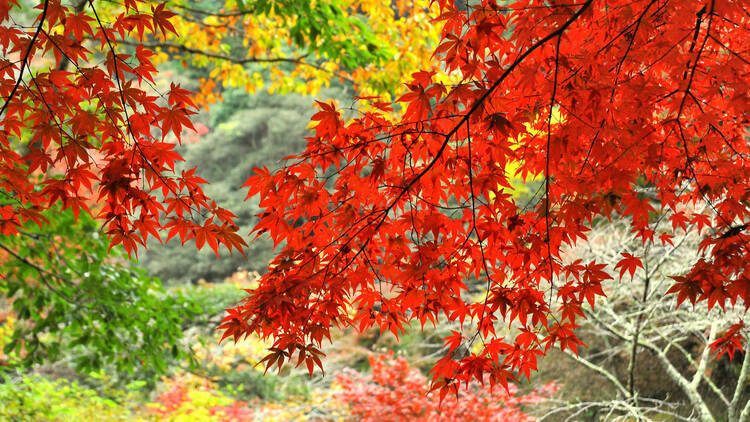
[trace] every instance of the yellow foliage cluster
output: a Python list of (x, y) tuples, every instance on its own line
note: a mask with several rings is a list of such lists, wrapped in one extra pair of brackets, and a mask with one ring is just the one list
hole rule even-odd
[[(166, 422), (218, 422), (228, 419), (227, 411), (223, 408), (232, 408), (238, 404), (235, 400), (218, 391), (212, 383), (205, 379), (191, 374), (181, 374), (165, 380), (162, 385), (163, 392), (154, 403), (147, 405), (149, 412), (154, 419)], [(238, 405), (245, 407), (243, 402)]]
[(0, 366), (6, 364), (12, 357), (4, 353), (4, 349), (6, 344), (10, 341), (10, 338), (15, 328), (15, 317), (11, 314), (7, 314), (4, 318), (4, 320), (0, 320)]
[(223, 422), (237, 419), (261, 422), (312, 421), (324, 419), (331, 422), (347, 420), (347, 407), (335, 399), (336, 384), (330, 389), (313, 391), (308, 397), (292, 396), (282, 401), (274, 402), (261, 402), (257, 400), (251, 403), (242, 402), (229, 397), (218, 390), (215, 384), (203, 378), (188, 374), (181, 374), (165, 380), (162, 385), (162, 394), (152, 403), (147, 406), (151, 419), (169, 422)]
[(323, 420), (331, 422), (339, 422), (350, 421), (351, 419), (347, 412), (348, 408), (342, 403), (334, 398), (334, 389), (323, 391), (316, 390), (308, 398), (298, 397), (292, 397), (282, 402), (276, 402), (266, 403), (259, 407), (255, 414), (255, 420), (265, 422), (308, 421), (316, 421)]
[[(392, 59), (381, 66), (371, 66), (354, 70), (351, 74), (361, 96), (380, 95), (387, 101), (394, 99), (404, 91), (403, 83), (415, 70), (438, 70), (439, 62), (431, 55), (439, 42), (441, 26), (432, 21), (433, 16), (438, 16), (438, 3), (427, 0), (417, 0), (413, 1), (399, 0), (395, 2), (398, 10), (398, 17), (391, 3), (375, 0), (345, 0), (353, 8), (358, 7), (370, 18), (369, 22), (381, 44), (395, 47), (397, 51)], [(438, 82), (448, 83), (448, 80)]]
[[(432, 58), (432, 53), (439, 40), (440, 26), (431, 20), (431, 16), (436, 16), (437, 4), (428, 0), (385, 2), (378, 0), (341, 0), (337, 3), (348, 15), (360, 18), (372, 31), (376, 45), (384, 47), (393, 55), (387, 60), (348, 70), (340, 59), (331, 57), (313, 47), (314, 55), (302, 57), (299, 51), (291, 47), (292, 34), (290, 29), (295, 23), (294, 17), (281, 17), (275, 14), (236, 13), (237, 6), (230, 0), (225, 3), (225, 11), (214, 11), (217, 15), (199, 15), (180, 9), (179, 1), (172, 6), (179, 14), (172, 19), (179, 36), (171, 35), (165, 40), (154, 43), (153, 47), (159, 54), (158, 59), (178, 58), (185, 65), (212, 69), (208, 78), (202, 80), (196, 100), (202, 107), (221, 100), (217, 87), (241, 87), (252, 93), (264, 88), (270, 92), (315, 94), (336, 79), (352, 82), (358, 95), (381, 95), (388, 101), (405, 89), (401, 83), (415, 70), (430, 70), (436, 68), (438, 62)], [(259, 72), (248, 70), (247, 63), (256, 63), (270, 74), (269, 80), (264, 80)], [(230, 52), (230, 43), (237, 44), (238, 37), (246, 51), (238, 57), (236, 49)], [(340, 37), (342, 42), (347, 34), (339, 34), (332, 38)], [(356, 48), (368, 49), (365, 44)]]

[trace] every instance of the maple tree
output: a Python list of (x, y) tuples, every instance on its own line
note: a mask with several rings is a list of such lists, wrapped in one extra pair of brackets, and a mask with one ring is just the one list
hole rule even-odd
[(151, 52), (140, 45), (126, 55), (118, 43), (127, 37), (142, 37), (145, 30), (162, 32), (173, 30), (163, 4), (148, 5), (129, 1), (104, 14), (94, 2), (77, 1), (67, 5), (57, 1), (41, 1), (36, 8), (15, 0), (0, 2), (0, 98), (0, 168), (0, 292), (4, 297), (0, 307), (13, 318), (13, 333), (4, 348), (3, 365), (31, 364), (64, 356), (78, 369), (91, 370), (110, 365), (122, 371), (165, 371), (166, 360), (188, 356), (188, 349), (178, 341), (183, 335), (181, 321), (201, 311), (180, 294), (167, 293), (156, 280), (130, 265), (119, 250), (124, 247), (130, 257), (149, 236), (160, 237), (159, 230), (169, 230), (167, 235), (209, 244), (218, 250), (218, 243), (232, 244), (234, 248), (245, 245), (232, 223), (232, 215), (209, 200), (199, 187), (204, 182), (189, 169), (177, 175), (169, 171), (180, 158), (166, 135), (171, 134), (179, 140), (183, 129), (193, 127), (188, 118), (194, 111), (189, 92), (174, 83), (164, 92), (157, 90)]
[[(668, 293), (677, 295), (677, 302), (706, 302), (708, 307), (745, 306), (750, 298), (750, 274), (746, 265), (748, 179), (748, 33), (750, 17), (743, 1), (607, 1), (550, 2), (482, 0), (459, 8), (453, 1), (438, 0), (441, 40), (434, 54), (445, 64), (440, 73), (460, 76), (454, 85), (444, 84), (435, 70), (414, 72), (406, 93), (394, 103), (363, 97), (369, 108), (345, 122), (335, 104), (320, 102), (306, 150), (288, 160), (281, 170), (257, 169), (246, 185), (264, 209), (255, 235), (270, 237), (280, 249), (256, 289), (224, 318), (223, 334), (236, 340), (253, 332), (274, 342), (264, 362), (270, 367), (291, 363), (322, 368), (320, 347), (334, 326), (374, 327), (398, 335), (409, 328), (443, 319), (473, 327), (473, 335), (458, 331), (446, 338), (446, 352), (432, 370), (433, 387), (444, 393), (474, 379), (502, 385), (537, 368), (537, 359), (554, 346), (577, 353), (583, 344), (576, 334), (584, 306), (593, 306), (605, 280), (634, 274), (643, 265), (637, 255), (622, 255), (614, 269), (596, 261), (566, 260), (560, 248), (583, 241), (594, 220), (622, 218), (642, 243), (671, 243), (675, 231), (694, 228), (703, 234), (699, 258), (686, 274), (676, 274)], [(515, 164), (521, 178), (542, 177), (542, 189), (527, 203), (518, 203), (509, 192), (508, 164)], [(743, 328), (739, 327), (716, 341), (716, 347), (737, 348)], [(671, 228), (657, 234), (653, 224), (657, 218), (669, 219)], [(484, 290), (478, 297), (467, 293), (467, 282), (478, 282)], [(697, 203), (706, 204), (706, 212), (698, 212)]]
[[(320, 346), (333, 326), (378, 327), (397, 336), (413, 324), (433, 323), (440, 318), (472, 327), (472, 334), (456, 331), (446, 339), (446, 353), (432, 369), (433, 386), (443, 395), (474, 379), (502, 385), (535, 369), (537, 358), (554, 346), (576, 353), (582, 343), (574, 331), (585, 306), (593, 306), (611, 272), (604, 263), (565, 260), (560, 248), (584, 240), (594, 219), (625, 218), (640, 241), (670, 243), (674, 232), (690, 226), (704, 233), (699, 259), (687, 274), (674, 275), (676, 302), (706, 302), (709, 308), (746, 305), (750, 296), (750, 275), (745, 263), (748, 189), (747, 144), (749, 62), (747, 40), (750, 17), (743, 1), (505, 1), (456, 2), (439, 0), (434, 18), (442, 27), (434, 55), (444, 67), (415, 70), (404, 94), (394, 102), (364, 97), (360, 116), (345, 122), (335, 104), (322, 102), (307, 148), (278, 172), (259, 168), (246, 184), (265, 209), (255, 232), (270, 237), (281, 248), (259, 285), (223, 321), (224, 334), (238, 339), (253, 332), (273, 341), (265, 362), (269, 367), (289, 362), (322, 367)], [(54, 0), (41, 1), (33, 26), (25, 29), (9, 17), (20, 2), (2, 0), (0, 4), (0, 94), (4, 101), (0, 113), (0, 188), (7, 200), (0, 209), (0, 234), (22, 237), (22, 224), (45, 225), (44, 211), (56, 204), (78, 216), (81, 211), (98, 215), (112, 246), (122, 245), (130, 255), (150, 237), (179, 237), (183, 243), (242, 251), (245, 244), (230, 213), (206, 197), (194, 170), (172, 173), (179, 156), (165, 136), (180, 136), (196, 106), (188, 91), (173, 83), (166, 92), (155, 91), (153, 52), (142, 44), (147, 31), (163, 38), (176, 31), (167, 6), (126, 0), (103, 21), (93, 0), (78, 12)], [(544, 179), (543, 189), (527, 203), (520, 203), (508, 192), (512, 176)], [(716, 347), (734, 353), (745, 326), (738, 324), (714, 342)], [(625, 254), (612, 271), (632, 275), (642, 266), (637, 256)], [(652, 227), (655, 218), (668, 218), (672, 229), (658, 233)], [(485, 291), (478, 297), (467, 293), (467, 283), (479, 283)], [(128, 40), (136, 44), (132, 56), (117, 49)], [(698, 202), (707, 204), (707, 212), (696, 212)]]
[[(138, 362), (144, 366), (164, 369), (163, 355), (183, 355), (174, 344), (182, 333), (178, 321), (197, 311), (182, 298), (162, 297), (161, 313), (154, 308), (157, 296), (166, 294), (157, 281), (148, 277), (121, 258), (116, 248), (124, 248), (130, 258), (153, 236), (159, 241), (177, 238), (184, 244), (193, 240), (198, 248), (207, 245), (218, 255), (220, 245), (235, 253), (247, 246), (238, 231), (234, 215), (211, 200), (200, 187), (206, 182), (191, 169), (174, 171), (181, 158), (175, 149), (185, 131), (194, 129), (189, 117), (207, 100), (174, 83), (163, 89), (155, 67), (164, 57), (155, 44), (174, 41), (177, 30), (195, 35), (195, 39), (217, 38), (204, 46), (225, 48), (219, 32), (212, 32), (208, 22), (191, 22), (190, 3), (54, 1), (40, 1), (35, 8), (20, 1), (0, 1), (0, 45), (4, 51), (0, 63), (0, 156), (3, 162), (0, 172), (0, 248), (0, 289), (20, 318), (6, 351), (14, 350), (28, 361), (48, 359), (79, 344), (94, 348), (76, 361), (88, 369), (114, 360), (120, 369)], [(273, 23), (275, 44), (292, 37), (294, 46), (311, 54), (334, 54), (331, 60), (345, 59), (350, 71), (383, 57), (383, 32), (365, 51), (335, 49), (347, 25), (356, 25), (366, 36), (371, 30), (351, 16), (343, 14), (336, 20), (321, 19), (321, 13), (342, 7), (337, 0), (312, 9), (309, 2), (286, 1), (279, 20), (273, 17), (273, 2), (256, 3), (253, 10), (228, 0), (226, 7), (242, 6), (243, 15)], [(119, 327), (131, 327), (151, 341), (145, 347), (140, 340), (123, 343)], [(159, 316), (135, 320), (128, 303), (132, 300), (142, 312)], [(105, 235), (103, 240), (87, 214), (97, 217)], [(290, 61), (265, 58), (259, 62), (282, 65)], [(299, 23), (315, 18), (319, 29)], [(303, 36), (305, 31), (318, 31), (318, 36)], [(220, 76), (235, 85), (229, 73)], [(319, 67), (325, 60), (305, 64)], [(248, 39), (266, 32), (248, 33)], [(207, 56), (191, 52), (193, 58)]]
[[(206, 183), (192, 170), (169, 174), (180, 157), (174, 150), (175, 144), (165, 141), (166, 134), (173, 133), (179, 141), (183, 128), (192, 128), (189, 118), (195, 108), (189, 92), (174, 84), (164, 93), (146, 90), (154, 83), (155, 68), (151, 62), (152, 52), (137, 46), (133, 56), (116, 51), (118, 41), (127, 36), (142, 40), (145, 29), (162, 33), (175, 31), (168, 19), (174, 15), (162, 5), (138, 7), (138, 1), (125, 2), (119, 14), (112, 14), (110, 24), (103, 23), (93, 2), (88, 2), (89, 14), (74, 11), (57, 1), (44, 1), (36, 8), (41, 10), (28, 34), (10, 20), (10, 10), (19, 3), (4, 1), (0, 6), (3, 40), (2, 84), (0, 89), (3, 99), (0, 141), (4, 163), (0, 187), (13, 202), (3, 206), (2, 235), (15, 235), (23, 222), (30, 221), (45, 224), (40, 212), (58, 202), (78, 216), (81, 211), (92, 213), (101, 219), (113, 246), (122, 245), (130, 255), (151, 236), (161, 238), (158, 230), (168, 229), (168, 237), (179, 236), (183, 242), (193, 239), (199, 247), (206, 243), (215, 250), (220, 242), (233, 250), (246, 244), (235, 231), (231, 213), (219, 207), (203, 194), (200, 184)], [(93, 62), (89, 48), (97, 46), (103, 57), (101, 63)], [(33, 63), (47, 60), (47, 66), (32, 67)], [(84, 35), (93, 39), (93, 45), (84, 43)], [(18, 153), (20, 144), (26, 148), (26, 154)], [(94, 211), (88, 209), (91, 201), (97, 203)]]
[[(130, 255), (151, 236), (161, 239), (160, 230), (167, 230), (167, 239), (177, 236), (184, 243), (193, 239), (199, 248), (206, 244), (216, 251), (221, 243), (230, 250), (241, 250), (246, 243), (236, 232), (232, 213), (212, 202), (200, 188), (206, 182), (190, 170), (169, 174), (181, 157), (174, 150), (174, 144), (164, 139), (171, 134), (180, 142), (183, 129), (193, 129), (189, 116), (197, 111), (191, 93), (174, 84), (162, 93), (155, 87), (156, 54), (148, 47), (152, 41), (177, 35), (175, 24), (189, 22), (191, 17), (168, 10), (167, 3), (149, 5), (137, 0), (103, 5), (107, 19), (103, 20), (99, 7), (90, 1), (79, 1), (69, 6), (53, 0), (40, 2), (33, 27), (28, 32), (10, 16), (22, 7), (17, 1), (4, 1), (0, 6), (3, 33), (2, 92), (2, 153), (6, 162), (2, 187), (16, 203), (3, 207), (3, 235), (16, 235), (20, 224), (30, 220), (43, 224), (40, 211), (59, 201), (77, 215), (82, 210), (89, 211), (90, 199), (101, 206), (93, 211), (103, 221), (113, 246), (121, 244)], [(337, 1), (323, 2), (315, 9), (307, 2), (256, 2), (251, 10), (241, 2), (227, 2), (228, 7), (240, 6), (237, 16), (274, 21), (275, 28), (288, 24), (288, 37), (299, 47), (312, 46), (312, 51), (344, 60), (343, 65), (353, 67), (383, 58), (381, 51), (383, 39), (374, 40), (357, 54), (351, 39), (342, 40), (348, 25), (357, 27), (367, 41), (372, 37), (370, 29), (342, 11), (351, 5)], [(200, 35), (208, 38), (207, 47), (223, 46), (219, 32), (205, 29)], [(201, 12), (176, 3), (176, 9)], [(258, 62), (287, 60), (259, 57)], [(128, 55), (123, 52), (125, 46), (135, 46)], [(187, 51), (195, 57), (209, 53)], [(26, 145), (25, 154), (19, 153), (19, 145)], [(97, 63), (94, 51), (104, 56)], [(330, 14), (344, 16), (332, 21)], [(284, 39), (275, 33), (274, 42)]]

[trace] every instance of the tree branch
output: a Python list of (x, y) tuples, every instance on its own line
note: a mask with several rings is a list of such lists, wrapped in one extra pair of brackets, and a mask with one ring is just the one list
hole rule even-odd
[(586, 367), (598, 373), (603, 376), (613, 384), (624, 397), (632, 397), (627, 388), (626, 389), (615, 376), (610, 372), (605, 369), (601, 366), (594, 363), (580, 356), (576, 356), (573, 352), (566, 348), (566, 354), (573, 359), (582, 364)]
[(17, 90), (23, 79), (24, 69), (29, 66), (28, 62), (35, 43), (38, 36), (42, 30), (43, 25), (45, 21), (48, 8), (49, 0), (45, 0), (44, 3), (43, 10), (39, 18), (40, 22), (36, 30), (29, 43), (21, 63), (21, 67), (19, 75), (8, 97), (0, 110), (0, 116), (2, 116), (15, 95)]
[(708, 339), (704, 343), (704, 347), (696, 367), (696, 371), (690, 383), (691, 389), (697, 389), (700, 383), (701, 379), (704, 375), (709, 358), (709, 354), (711, 349), (708, 345), (713, 343), (715, 339), (716, 335), (716, 330), (717, 326), (716, 322), (712, 322), (709, 329), (709, 335)]
[(270, 57), (266, 58), (252, 57), (239, 58), (228, 55), (220, 54), (194, 48), (175, 43), (161, 42), (144, 43), (125, 40), (119, 40), (117, 43), (132, 46), (141, 45), (146, 48), (153, 49), (159, 48), (170, 49), (174, 49), (184, 53), (199, 55), (206, 57), (242, 65), (252, 63), (290, 63), (302, 66), (310, 67), (320, 71), (326, 72), (352, 83), (356, 82), (349, 77), (340, 73), (327, 69), (322, 66), (302, 60), (308, 55), (288, 58), (282, 57)]
[(696, 388), (693, 388), (690, 382), (677, 370), (661, 348), (649, 342), (643, 342), (642, 345), (652, 351), (661, 365), (667, 373), (670, 378), (681, 388), (689, 400), (691, 404), (698, 412), (701, 421), (706, 422), (714, 422), (715, 420), (705, 402), (698, 392)]
[[(679, 344), (679, 341), (668, 341), (666, 337), (659, 332), (659, 330), (654, 330), (659, 333), (661, 338), (669, 343), (669, 345), (675, 348), (675, 350), (679, 351), (689, 364), (697, 368), (699, 364), (695, 360), (692, 356), (683, 346)], [(701, 375), (704, 381), (726, 406), (729, 406), (730, 402), (725, 395), (717, 385), (703, 372)], [(698, 373), (696, 371), (695, 377)], [(708, 359), (705, 360), (708, 362)]]
[(728, 416), (729, 420), (737, 416), (737, 422), (746, 422), (750, 413), (750, 399), (741, 414), (737, 415), (739, 408), (739, 402), (747, 380), (750, 375), (750, 340), (746, 342), (743, 362), (738, 376), (737, 383), (731, 402), (729, 405)]

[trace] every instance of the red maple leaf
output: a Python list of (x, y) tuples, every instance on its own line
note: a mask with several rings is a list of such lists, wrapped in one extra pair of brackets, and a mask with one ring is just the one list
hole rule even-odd
[(622, 253), (623, 258), (615, 265), (615, 269), (620, 268), (620, 273), (619, 275), (621, 279), (626, 271), (630, 273), (632, 279), (638, 267), (639, 268), (644, 268), (640, 258), (632, 255), (628, 253)]

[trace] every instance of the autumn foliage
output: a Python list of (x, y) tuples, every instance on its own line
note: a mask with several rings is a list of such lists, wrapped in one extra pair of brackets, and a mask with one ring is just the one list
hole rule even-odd
[(220, 422), (230, 422), (251, 420), (254, 413), (248, 404), (239, 400), (234, 400), (224, 396), (215, 394), (211, 389), (211, 385), (207, 381), (188, 377), (183, 378), (171, 383), (169, 390), (164, 392), (157, 397), (155, 402), (148, 411), (158, 416), (159, 420), (169, 421), (174, 420), (212, 420)]
[[(405, 86), (409, 91), (393, 103), (364, 97), (358, 117), (344, 121), (336, 104), (320, 102), (306, 150), (288, 160), (281, 170), (257, 169), (245, 184), (264, 209), (254, 235), (271, 237), (279, 251), (257, 288), (223, 320), (223, 334), (236, 340), (253, 333), (273, 341), (265, 364), (280, 367), (286, 362), (322, 370), (321, 345), (334, 327), (376, 328), (398, 335), (408, 329), (446, 319), (462, 329), (445, 338), (445, 353), (432, 370), (432, 386), (444, 394), (474, 380), (508, 388), (508, 382), (537, 368), (537, 359), (554, 346), (575, 352), (583, 345), (574, 332), (585, 306), (594, 306), (603, 280), (633, 274), (642, 266), (639, 257), (625, 253), (614, 269), (600, 263), (566, 260), (565, 247), (586, 241), (586, 232), (596, 219), (625, 219), (641, 242), (670, 244), (674, 233), (694, 226), (703, 233), (702, 256), (687, 274), (676, 274), (670, 291), (681, 302), (707, 301), (708, 307), (744, 306), (750, 299), (750, 268), (746, 267), (750, 168), (746, 165), (750, 70), (748, 5), (740, 0), (673, 1), (657, 0), (467, 2), (440, 0), (433, 22), (443, 28), (433, 57), (442, 64), (442, 71), (415, 69)], [(127, 55), (119, 43), (175, 33), (166, 5), (127, 0), (103, 21), (93, 0), (80, 13), (54, 0), (42, 1), (32, 27), (23, 30), (8, 18), (17, 1), (0, 0), (0, 97), (0, 189), (11, 201), (0, 208), (0, 234), (16, 235), (24, 222), (46, 223), (40, 213), (53, 205), (97, 215), (112, 243), (133, 252), (151, 237), (179, 237), (183, 243), (242, 251), (245, 244), (230, 213), (205, 196), (195, 170), (173, 173), (179, 157), (168, 137), (179, 140), (195, 109), (190, 93), (173, 83), (164, 93), (154, 89), (153, 52), (139, 44)], [(510, 190), (512, 178), (544, 181), (536, 195), (521, 201)], [(713, 346), (731, 353), (740, 346), (744, 325), (736, 325)], [(672, 231), (655, 232), (654, 219), (669, 219)], [(708, 204), (706, 213), (695, 211), (697, 202)]]
[[(165, 35), (175, 30), (169, 19), (175, 15), (162, 4), (148, 5), (136, 0), (125, 1), (119, 11), (102, 20), (94, 3), (88, 1), (89, 12), (78, 12), (56, 0), (47, 0), (37, 6), (39, 13), (30, 32), (23, 31), (9, 19), (11, 7), (21, 7), (17, 2), (4, 0), (0, 4), (0, 44), (4, 53), (0, 63), (0, 94), (4, 100), (1, 111), (0, 152), (3, 161), (0, 188), (14, 199), (14, 203), (2, 207), (0, 225), (3, 236), (17, 234), (22, 224), (28, 221), (45, 224), (40, 212), (58, 202), (77, 215), (83, 210), (99, 217), (112, 246), (121, 245), (131, 254), (151, 236), (161, 240), (163, 230), (167, 239), (178, 235), (183, 243), (193, 239), (199, 248), (206, 244), (216, 251), (221, 243), (228, 248), (241, 250), (246, 243), (236, 232), (232, 213), (219, 207), (202, 193), (201, 184), (206, 183), (191, 170), (174, 175), (174, 164), (182, 159), (166, 138), (169, 134), (180, 141), (183, 129), (193, 129), (189, 116), (196, 111), (189, 92), (174, 83), (164, 93), (153, 89), (156, 69), (152, 62), (154, 52), (141, 46), (136, 47), (133, 54), (124, 54), (118, 48), (121, 41), (131, 39), (143, 41), (146, 33)], [(103, 56), (99, 63), (88, 60), (94, 47)], [(99, 205), (95, 210), (88, 209), (91, 201)]]
[(509, 391), (498, 388), (492, 390), (486, 385), (472, 384), (472, 388), (462, 392), (459, 397), (448, 397), (441, 402), (439, 394), (429, 392), (429, 382), (418, 369), (411, 367), (405, 359), (384, 355), (370, 357), (371, 373), (364, 377), (352, 370), (346, 371), (337, 376), (336, 383), (340, 390), (334, 397), (347, 404), (352, 415), (357, 421), (380, 421), (385, 419), (395, 422), (422, 421), (433, 421), (438, 420), (448, 422), (469, 420), (486, 422), (497, 421), (519, 422), (535, 420), (521, 411), (520, 406), (538, 404), (556, 390), (556, 386), (552, 384), (526, 395), (516, 395), (516, 386), (511, 386)]
[[(306, 151), (290, 158), (281, 170), (258, 169), (248, 181), (249, 196), (258, 195), (264, 210), (255, 235), (269, 237), (281, 248), (259, 285), (224, 321), (225, 335), (239, 338), (252, 332), (274, 340), (266, 364), (320, 366), (320, 345), (334, 326), (374, 327), (398, 335), (407, 329), (447, 319), (465, 328), (446, 338), (445, 354), (431, 371), (435, 388), (452, 391), (473, 379), (502, 385), (537, 368), (537, 359), (554, 346), (575, 353), (583, 344), (576, 335), (577, 322), (602, 293), (601, 282), (615, 276), (632, 277), (643, 264), (637, 256), (626, 253), (613, 269), (599, 263), (565, 259), (565, 248), (586, 240), (586, 233), (595, 220), (619, 218), (629, 222), (634, 237), (645, 243), (671, 244), (674, 233), (694, 226), (702, 232), (701, 257), (687, 274), (676, 274), (669, 293), (693, 304), (705, 300), (709, 306), (744, 306), (750, 299), (750, 271), (746, 266), (749, 170), (747, 165), (748, 83), (748, 13), (742, 1), (662, 1), (499, 2), (486, 0), (462, 10), (451, 1), (442, 0), (436, 21), (443, 26), (435, 56), (443, 62), (445, 72), (460, 76), (458, 85), (443, 85), (434, 72), (416, 71), (407, 85), (409, 92), (392, 104), (373, 98), (360, 99), (370, 107), (347, 121), (333, 103), (320, 103)], [(544, 180), (537, 194), (523, 202), (508, 190), (513, 177)], [(734, 330), (715, 347), (738, 348), (740, 331)], [(672, 230), (655, 232), (654, 220), (669, 219)], [(706, 213), (696, 212), (698, 202), (708, 204)], [(469, 284), (483, 292), (471, 295)]]

